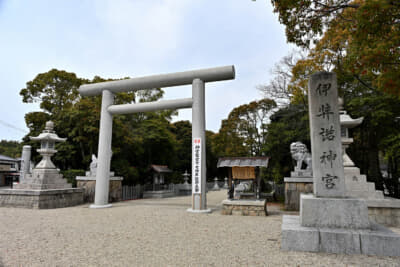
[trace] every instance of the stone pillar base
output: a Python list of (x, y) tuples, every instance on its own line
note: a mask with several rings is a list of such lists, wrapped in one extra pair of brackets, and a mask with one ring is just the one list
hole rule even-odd
[(282, 238), (281, 249), (288, 251), (324, 252), (326, 253), (349, 254), (360, 254), (384, 256), (400, 256), (400, 235), (382, 226), (372, 223), (370, 229), (366, 230), (349, 229), (341, 228), (330, 228), (304, 227), (300, 225), (300, 216), (284, 215), (282, 225)]
[(194, 213), (211, 213), (211, 209), (195, 210), (191, 208), (187, 209), (187, 212)]
[[(77, 176), (76, 178), (77, 182), (77, 187), (79, 188), (83, 188), (84, 202), (87, 203), (93, 203), (94, 201), (95, 195), (96, 181), (96, 177)], [(111, 177), (109, 183), (109, 202), (117, 202), (122, 200), (122, 177)]]
[(300, 216), (283, 216), (282, 229), (282, 239), (281, 246), (282, 250), (318, 252), (349, 254), (362, 254), (384, 256), (400, 256), (400, 235), (382, 226), (369, 221), (367, 204), (365, 200), (357, 199), (335, 198), (318, 198), (311, 195), (301, 195), (301, 201)]
[(302, 194), (300, 202), (301, 205), (300, 210), (300, 222), (302, 226), (309, 227), (347, 228), (358, 229), (366, 229), (370, 227), (368, 216), (368, 209), (366, 201), (361, 199), (335, 198), (318, 198), (310, 194), (306, 195)]
[(20, 208), (41, 209), (47, 209), (60, 208), (74, 206), (83, 204), (83, 190), (79, 188), (70, 188), (68, 189), (56, 189), (40, 190), (18, 189), (6, 189), (0, 190), (0, 206), (5, 207), (16, 207)]
[(93, 204), (88, 207), (90, 208), (97, 209), (104, 208), (108, 208), (112, 207), (112, 204), (99, 205)]

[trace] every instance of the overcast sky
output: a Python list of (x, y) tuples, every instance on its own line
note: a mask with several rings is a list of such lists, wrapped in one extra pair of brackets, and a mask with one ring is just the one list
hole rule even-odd
[[(279, 24), (277, 15), (273, 13), (270, 1), (260, 0), (254, 2), (250, 0), (108, 0), (90, 1), (76, 0), (60, 1), (24, 1), (0, 0), (0, 139), (19, 140), (28, 132), (23, 118), (26, 113), (39, 110), (38, 105), (23, 103), (19, 93), (28, 81), (34, 79), (36, 75), (54, 68), (76, 73), (78, 77), (91, 79), (96, 75), (106, 78), (137, 77), (149, 75), (228, 65), (234, 65), (236, 69), (236, 80), (211, 83), (206, 84), (206, 128), (215, 132), (219, 130), (221, 122), (234, 107), (263, 97), (255, 86), (267, 83), (271, 78), (269, 71), (279, 60), (294, 48), (286, 43), (283, 25)], [(191, 97), (191, 88), (187, 86), (165, 89), (165, 99)], [(191, 110), (179, 110), (179, 116), (173, 120), (191, 120)]]

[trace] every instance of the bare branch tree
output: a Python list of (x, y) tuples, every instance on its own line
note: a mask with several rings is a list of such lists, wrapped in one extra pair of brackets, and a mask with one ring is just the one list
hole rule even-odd
[(292, 69), (296, 64), (298, 60), (306, 58), (302, 52), (293, 50), (289, 55), (282, 58), (273, 68), (270, 72), (274, 76), (268, 84), (260, 85), (256, 87), (263, 95), (266, 98), (274, 99), (278, 106), (285, 106), (289, 104), (291, 99), (293, 95), (289, 88), (292, 78)]

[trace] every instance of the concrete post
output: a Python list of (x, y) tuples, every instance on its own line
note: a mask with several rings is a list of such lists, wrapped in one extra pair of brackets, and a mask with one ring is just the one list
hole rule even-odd
[(192, 208), (187, 210), (190, 212), (210, 212), (211, 210), (207, 209), (206, 192), (206, 147), (205, 124), (205, 84), (202, 80), (198, 79), (194, 79), (192, 85), (192, 97), (193, 101), (192, 112), (192, 142), (194, 143), (200, 139), (200, 169), (200, 192), (196, 192), (194, 188), (196, 176), (196, 167), (195, 160), (196, 154), (195, 149), (192, 149)]
[(26, 145), (24, 146), (23, 147), (22, 154), (21, 159), (22, 157), (20, 176), (20, 181), (18, 182), (22, 182), (26, 174), (30, 173), (30, 169), (31, 151), (31, 146), (27, 145)]
[(110, 169), (111, 153), (112, 131), (112, 116), (107, 110), (109, 106), (113, 105), (114, 98), (114, 94), (107, 90), (103, 90), (102, 95), (102, 102), (100, 120), (99, 138), (98, 151), (98, 157), (96, 177), (95, 199), (95, 203), (89, 206), (92, 208), (102, 208), (111, 207), (111, 204), (108, 204), (109, 189)]

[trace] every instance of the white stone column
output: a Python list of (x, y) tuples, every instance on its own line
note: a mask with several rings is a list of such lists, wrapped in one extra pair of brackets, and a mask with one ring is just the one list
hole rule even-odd
[(20, 182), (19, 180), (20, 184), (24, 178), (26, 174), (30, 173), (30, 169), (31, 151), (31, 146), (27, 145), (25, 145), (24, 147), (23, 145), (22, 155), (22, 159), (20, 175)]
[[(205, 83), (199, 79), (194, 79), (192, 85), (192, 96), (193, 100), (192, 113), (192, 143), (193, 141), (192, 150), (192, 208), (187, 210), (190, 212), (210, 212), (211, 210), (207, 209), (206, 192), (206, 147), (205, 124)], [(200, 173), (200, 187), (196, 190), (196, 173)], [(200, 153), (200, 166), (195, 162), (197, 157), (196, 153)], [(195, 147), (200, 144), (200, 150), (196, 152)]]
[(107, 90), (102, 91), (102, 102), (100, 120), (99, 138), (98, 151), (98, 156), (96, 178), (95, 199), (95, 203), (89, 206), (92, 208), (102, 208), (111, 207), (111, 204), (108, 203), (109, 189), (110, 170), (111, 154), (112, 130), (113, 118), (111, 114), (106, 109), (113, 104), (114, 98), (114, 94)]

